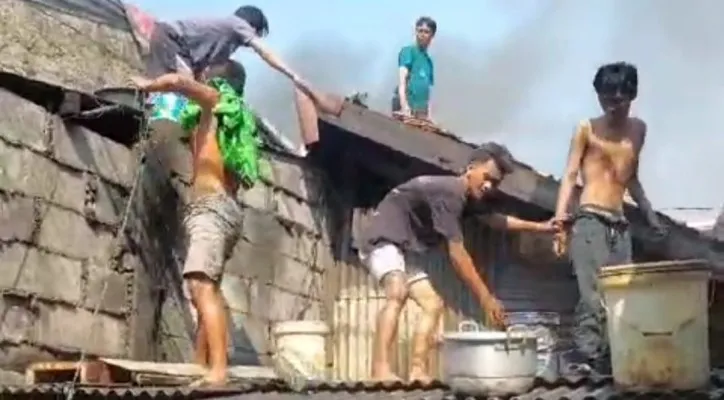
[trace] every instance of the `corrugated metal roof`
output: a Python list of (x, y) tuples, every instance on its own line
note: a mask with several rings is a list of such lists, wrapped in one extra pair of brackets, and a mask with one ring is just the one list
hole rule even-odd
[[(177, 399), (278, 400), (311, 400), (384, 399), (437, 400), (475, 399), (464, 395), (456, 395), (440, 382), (425, 386), (418, 383), (408, 384), (360, 382), (308, 382), (300, 388), (295, 389), (279, 381), (257, 381), (244, 382), (222, 389), (194, 389), (178, 387), (118, 387), (114, 388), (78, 387), (73, 397), (78, 400), (87, 399)], [(553, 382), (538, 380), (531, 391), (523, 395), (510, 398), (510, 400), (561, 400), (656, 399), (724, 399), (724, 381), (719, 374), (714, 374), (710, 389), (694, 391), (675, 391), (638, 393), (618, 391), (608, 377), (596, 379), (561, 379)], [(56, 398), (67, 393), (67, 387), (60, 385), (43, 385), (30, 387), (0, 388), (0, 399), (35, 399)]]
[(660, 211), (674, 220), (682, 223), (692, 228), (699, 230), (708, 230), (712, 229), (720, 212), (720, 208), (708, 207), (679, 207), (675, 208), (671, 208), (663, 209)]

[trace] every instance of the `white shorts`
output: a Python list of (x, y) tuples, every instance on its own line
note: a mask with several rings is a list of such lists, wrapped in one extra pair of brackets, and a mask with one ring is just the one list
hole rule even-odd
[(401, 272), (406, 275), (408, 285), (421, 280), (428, 278), (428, 274), (416, 267), (412, 266), (406, 266), (405, 257), (403, 253), (398, 247), (393, 244), (382, 244), (372, 249), (369, 254), (360, 252), (360, 259), (368, 268), (372, 276), (379, 282), (388, 274), (392, 272)]

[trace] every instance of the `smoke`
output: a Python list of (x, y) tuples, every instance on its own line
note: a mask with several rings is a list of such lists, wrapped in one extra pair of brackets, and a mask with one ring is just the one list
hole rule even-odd
[[(640, 169), (643, 184), (657, 208), (680, 206), (718, 206), (724, 199), (724, 190), (712, 172), (724, 168), (724, 157), (717, 157), (724, 144), (719, 115), (724, 109), (724, 55), (718, 43), (724, 35), (724, 24), (718, 21), (724, 13), (724, 3), (711, 0), (684, 2), (601, 0), (583, 2), (560, 0), (555, 2), (542, 2), (533, 15), (521, 22), (506, 36), (492, 45), (443, 33), (436, 38), (431, 51), (436, 65), (433, 111), (438, 122), (469, 141), (499, 140), (507, 144), (518, 158), (543, 170), (557, 174), (562, 170), (572, 129), (577, 122), (599, 112), (591, 86), (591, 80), (597, 66), (605, 62), (624, 60), (637, 64), (640, 74), (640, 95), (633, 110), (648, 123), (649, 133)], [(300, 37), (283, 58), (318, 87), (344, 95), (357, 91), (370, 92), (370, 107), (387, 113), (395, 80), (396, 37), (390, 43), (350, 44), (328, 33)], [(290, 83), (270, 72), (255, 81), (251, 99), (253, 104), (283, 132), (298, 142), (299, 138)], [(500, 2), (512, 14), (516, 6)]]
[(724, 108), (724, 54), (721, 50), (720, 38), (724, 35), (724, 26), (719, 19), (724, 11), (724, 3), (708, 0), (698, 0), (690, 3), (672, 2), (668, 7), (657, 1), (626, 2), (618, 0), (611, 2), (614, 6), (611, 30), (611, 51), (613, 58), (633, 61), (640, 69), (640, 98), (636, 104), (637, 113), (647, 121), (649, 130), (645, 152), (642, 157), (641, 172), (643, 182), (657, 206), (717, 206), (724, 201), (724, 189), (717, 174), (724, 166), (724, 158), (720, 156), (724, 143), (724, 136), (720, 133), (722, 124), (719, 116)]

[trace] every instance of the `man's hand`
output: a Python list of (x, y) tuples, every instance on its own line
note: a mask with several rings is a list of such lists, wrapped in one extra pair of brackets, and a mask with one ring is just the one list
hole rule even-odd
[(547, 220), (549, 221), (540, 222), (536, 223), (536, 231), (540, 232), (551, 233), (559, 232), (561, 230), (560, 225), (557, 221), (551, 220)]
[(410, 117), (412, 116), (412, 112), (410, 107), (406, 104), (402, 104), (401, 107), (401, 108), (398, 113), (402, 116), (405, 117)]
[(502, 305), (494, 296), (491, 295), (486, 297), (481, 300), (481, 306), (485, 311), (488, 318), (493, 327), (499, 329), (504, 329), (507, 325), (507, 317), (505, 313), (504, 309)]
[(553, 241), (553, 251), (557, 258), (563, 257), (567, 253), (568, 249), (568, 232), (564, 230), (565, 231), (559, 231), (554, 234)]
[(560, 216), (556, 216), (549, 221), (554, 227), (553, 250), (554, 254), (558, 257), (563, 257), (567, 253), (568, 247), (569, 231), (572, 220), (572, 216), (568, 215), (564, 215)]
[(662, 238), (667, 235), (668, 231), (668, 226), (664, 225), (660, 218), (654, 213), (649, 218), (649, 223), (653, 229), (657, 237)]
[(135, 76), (130, 78), (130, 79), (134, 86), (143, 91), (147, 90), (147, 89), (153, 81), (146, 78), (138, 76)]

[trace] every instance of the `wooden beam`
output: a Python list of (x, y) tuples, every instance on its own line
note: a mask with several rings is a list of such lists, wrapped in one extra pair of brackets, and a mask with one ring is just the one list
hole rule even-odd
[[(320, 129), (325, 129), (325, 123), (386, 147), (403, 153), (448, 172), (457, 173), (464, 167), (474, 146), (452, 135), (433, 134), (408, 126), (386, 115), (348, 103), (339, 117), (322, 114), (320, 118)], [(724, 274), (724, 246), (715, 246), (716, 241), (703, 235), (699, 232), (673, 220), (664, 214), (658, 213), (669, 229), (668, 235), (663, 238), (657, 237), (647, 224), (640, 211), (634, 204), (627, 203), (625, 207), (627, 217), (631, 220), (633, 237), (642, 244), (644, 251), (651, 252), (662, 258), (671, 260), (684, 259), (708, 259), (717, 271)], [(527, 165), (516, 160), (514, 171), (504, 179), (500, 188), (503, 193), (519, 200), (533, 204), (553, 214), (557, 197), (559, 182), (552, 177), (543, 175)], [(576, 187), (574, 197), (580, 193), (580, 187)]]

